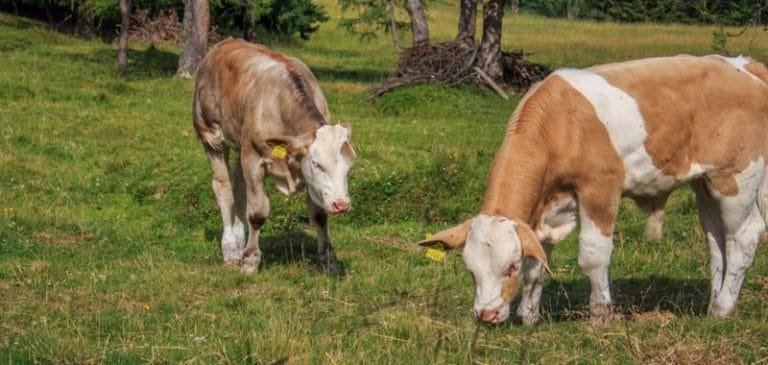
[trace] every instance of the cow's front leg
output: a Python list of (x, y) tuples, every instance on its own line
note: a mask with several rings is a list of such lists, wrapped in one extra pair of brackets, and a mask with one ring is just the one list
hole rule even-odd
[(334, 275), (338, 274), (340, 270), (338, 262), (328, 234), (328, 214), (323, 208), (319, 206), (307, 195), (306, 201), (311, 222), (316, 228), (318, 243), (318, 251), (319, 259), (324, 270), (330, 274)]
[[(537, 323), (540, 319), (540, 303), (544, 284), (545, 274), (544, 265), (537, 260), (529, 258), (526, 258), (524, 263), (523, 270), (524, 286), (521, 301), (518, 307), (517, 312), (523, 324), (530, 325)], [(542, 243), (546, 253), (548, 262), (550, 263), (552, 244)]]
[(249, 229), (247, 244), (243, 251), (242, 262), (242, 269), (243, 273), (249, 274), (257, 271), (260, 261), (261, 252), (259, 248), (259, 233), (267, 218), (269, 211), (269, 200), (264, 190), (263, 181), (266, 175), (265, 168), (261, 160), (255, 153), (252, 154), (244, 153), (241, 160), (243, 168), (243, 173), (246, 191), (246, 210)]
[[(606, 184), (594, 184), (598, 188), (582, 190), (579, 195), (579, 208), (580, 226), (578, 263), (583, 274), (589, 278), (591, 284), (590, 305), (591, 320), (597, 324), (606, 324), (610, 323), (612, 312), (609, 279), (609, 268), (613, 246), (612, 235), (620, 198), (620, 194), (606, 194), (604, 186), (611, 186), (606, 180)], [(617, 183), (616, 193), (621, 185)]]

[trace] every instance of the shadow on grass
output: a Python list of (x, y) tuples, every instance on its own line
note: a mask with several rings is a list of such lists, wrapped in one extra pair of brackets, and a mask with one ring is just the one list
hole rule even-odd
[[(140, 50), (133, 49), (129, 50), (128, 58), (129, 62), (127, 68), (119, 73), (121, 76), (129, 80), (138, 80), (160, 78), (167, 78), (175, 76), (178, 63), (178, 54), (160, 49), (150, 45), (146, 49)], [(80, 53), (61, 52), (60, 57), (71, 59), (74, 62), (83, 62), (114, 67), (116, 62), (116, 48), (100, 48), (86, 54)]]
[[(317, 239), (313, 236), (309, 235), (304, 232), (292, 230), (270, 235), (260, 235), (260, 248), (262, 252), (260, 270), (278, 266), (286, 266), (296, 263), (306, 263), (314, 270), (321, 272), (326, 272), (317, 253)], [(341, 277), (345, 275), (343, 262), (339, 261), (339, 265), (340, 269), (337, 275)]]
[[(611, 281), (611, 286), (614, 309), (614, 313), (628, 319), (634, 318), (639, 314), (668, 312), (675, 315), (706, 316), (709, 297), (709, 281), (704, 279), (688, 279), (682, 280), (656, 276), (651, 276), (640, 278), (618, 278)], [(542, 315), (552, 321), (557, 322), (580, 320), (589, 320), (589, 314), (588, 306), (590, 291), (590, 285), (587, 278), (575, 280), (561, 281), (552, 280), (546, 285), (542, 298)]]

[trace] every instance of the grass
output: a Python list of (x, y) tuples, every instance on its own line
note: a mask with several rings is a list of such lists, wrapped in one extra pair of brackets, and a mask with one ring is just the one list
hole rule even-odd
[[(128, 72), (114, 72), (114, 46), (57, 34), (27, 20), (0, 14), (0, 305), (0, 363), (516, 363), (759, 363), (768, 360), (768, 263), (764, 244), (746, 278), (736, 317), (726, 321), (705, 317), (709, 289), (706, 247), (698, 228), (693, 197), (685, 188), (671, 198), (662, 243), (642, 241), (644, 218), (630, 202), (623, 202), (611, 271), (616, 308), (623, 317), (608, 328), (593, 328), (585, 319), (589, 285), (578, 269), (574, 236), (556, 248), (542, 303), (545, 320), (534, 328), (508, 324), (493, 327), (476, 324), (471, 317), (473, 287), (459, 254), (450, 254), (444, 264), (429, 262), (415, 244), (423, 235), (472, 216), (478, 209), (493, 152), (500, 143), (506, 121), (520, 96), (504, 102), (491, 92), (428, 85), (394, 91), (374, 103), (365, 100), (367, 90), (393, 70), (395, 59), (387, 36), (363, 44), (335, 26), (340, 13), (333, 0), (323, 0), (332, 18), (308, 43), (272, 45), (304, 60), (317, 74), (336, 120), (351, 120), (359, 161), (351, 173), (352, 212), (331, 220), (331, 234), (346, 272), (342, 277), (325, 276), (316, 263), (314, 235), (300, 197), (284, 198), (271, 188), (272, 213), (262, 235), (263, 262), (260, 273), (248, 277), (222, 266), (218, 245), (220, 226), (210, 187), (210, 171), (190, 125), (190, 83), (173, 77), (178, 49), (169, 45), (133, 45)], [(504, 47), (526, 49), (534, 60), (555, 67), (574, 67), (652, 55), (710, 53), (712, 26), (626, 25), (573, 22), (522, 15), (505, 19)], [(434, 40), (450, 40), (455, 29), (456, 5), (437, 1), (429, 10)], [(768, 34), (751, 29), (728, 44), (733, 53), (747, 54), (768, 62)]]

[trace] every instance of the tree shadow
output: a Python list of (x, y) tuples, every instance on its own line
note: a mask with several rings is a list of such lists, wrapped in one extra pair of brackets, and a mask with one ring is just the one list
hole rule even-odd
[(357, 69), (339, 68), (317, 67), (312, 67), (312, 72), (318, 79), (326, 81), (339, 80), (355, 82), (372, 83), (376, 83), (381, 82), (389, 76), (389, 72), (373, 69)]
[[(676, 316), (687, 315), (700, 317), (706, 315), (709, 298), (709, 281), (704, 279), (676, 279), (652, 275), (648, 277), (625, 277), (613, 279), (611, 285), (614, 313), (626, 319), (632, 319), (640, 315), (651, 312), (656, 313), (662, 312), (671, 313)], [(542, 314), (551, 322), (563, 322), (585, 320), (589, 320), (589, 310), (588, 305), (590, 293), (590, 284), (588, 278), (562, 281), (552, 279), (547, 283), (542, 296)]]
[[(119, 71), (120, 75), (127, 80), (142, 80), (160, 78), (167, 78), (175, 76), (178, 63), (178, 54), (160, 49), (151, 45), (142, 50), (130, 49), (128, 55), (129, 62), (127, 66), (124, 70)], [(67, 58), (79, 63), (88, 63), (100, 65), (115, 65), (116, 59), (116, 49), (104, 48), (100, 48), (88, 53), (61, 52), (60, 57)]]

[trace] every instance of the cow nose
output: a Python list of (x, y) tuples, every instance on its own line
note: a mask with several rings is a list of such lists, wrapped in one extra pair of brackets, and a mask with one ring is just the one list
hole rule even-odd
[(482, 310), (479, 314), (479, 319), (485, 322), (491, 323), (495, 324), (498, 323), (499, 315), (499, 311), (497, 310)]
[(341, 213), (345, 212), (349, 210), (349, 202), (341, 199), (334, 201), (331, 205), (331, 209), (332, 213)]

